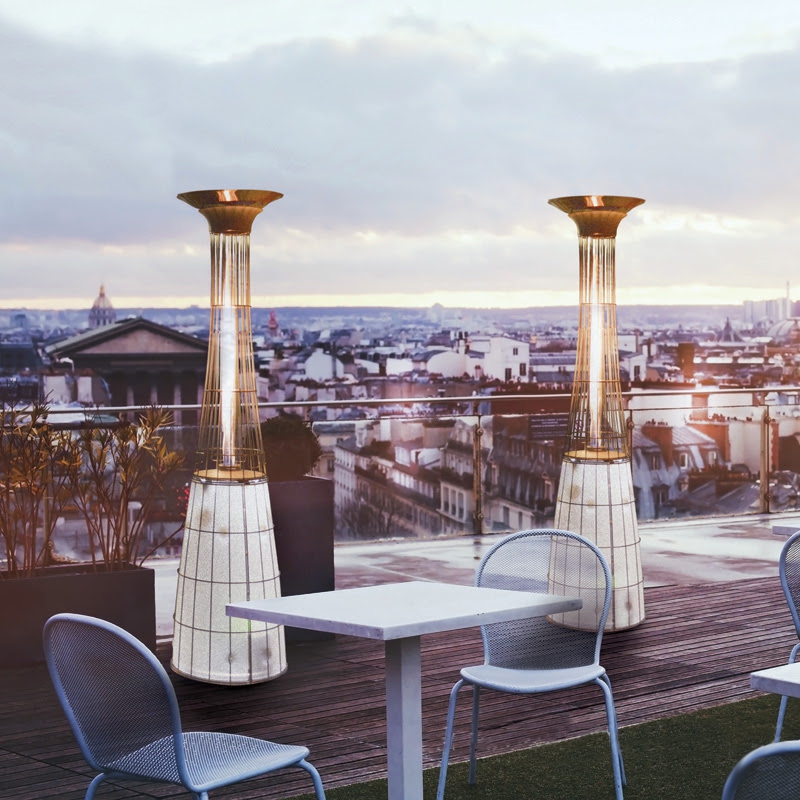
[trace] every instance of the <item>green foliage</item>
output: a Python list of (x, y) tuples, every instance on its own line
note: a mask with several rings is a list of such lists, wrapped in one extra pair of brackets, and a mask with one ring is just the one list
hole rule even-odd
[(4, 543), (7, 577), (16, 577), (33, 574), (36, 569), (47, 564), (51, 553), (52, 535), (59, 512), (70, 498), (69, 486), (81, 458), (70, 432), (56, 428), (47, 422), (48, 404), (35, 403), (30, 408), (3, 404), (0, 408), (2, 416), (0, 431), (0, 533)]
[[(142, 551), (144, 527), (147, 519), (171, 478), (182, 467), (183, 455), (167, 449), (160, 432), (171, 420), (170, 412), (157, 408), (146, 409), (136, 424), (124, 422), (107, 428), (85, 423), (76, 429), (48, 422), (49, 406), (45, 403), (36, 403), (29, 407), (3, 406), (0, 433), (0, 534), (3, 540), (6, 564), (5, 577), (30, 576), (53, 560), (52, 537), (57, 519), (68, 505), (76, 507), (83, 515), (88, 531), (92, 562), (102, 569), (115, 570), (125, 562), (140, 564), (155, 550)], [(180, 531), (180, 525), (164, 541)]]
[[(171, 412), (151, 406), (140, 417), (137, 423), (124, 423), (114, 428), (89, 428), (81, 431), (78, 440), (82, 463), (81, 469), (73, 473), (71, 487), (76, 504), (87, 524), (93, 563), (100, 559), (106, 569), (114, 570), (126, 563), (142, 563), (156, 548), (142, 552), (144, 526), (156, 502), (167, 488), (169, 480), (183, 465), (183, 454), (167, 449), (160, 430), (171, 422)], [(181, 524), (165, 541), (180, 530)]]
[(291, 481), (298, 480), (309, 473), (315, 467), (322, 455), (322, 449), (317, 437), (312, 430), (311, 425), (295, 414), (283, 413), (268, 419), (261, 423), (261, 432), (268, 479), (272, 481)]

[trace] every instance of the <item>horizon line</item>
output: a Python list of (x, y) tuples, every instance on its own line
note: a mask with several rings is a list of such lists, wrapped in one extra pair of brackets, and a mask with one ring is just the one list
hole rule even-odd
[[(446, 309), (495, 310), (520, 310), (534, 308), (579, 307), (578, 289), (573, 290), (536, 291), (520, 290), (385, 292), (373, 292), (356, 295), (336, 293), (326, 294), (318, 293), (266, 295), (262, 293), (251, 295), (251, 308), (367, 308), (430, 309), (439, 306)], [(698, 284), (689, 286), (671, 286), (660, 289), (616, 289), (616, 305), (620, 307), (637, 306), (670, 307), (709, 306), (742, 306), (749, 301), (794, 301), (790, 296), (775, 289), (759, 287), (718, 287)], [(106, 291), (105, 295), (115, 309), (160, 308), (210, 308), (209, 294), (151, 296), (120, 294)], [(97, 296), (95, 289), (80, 296), (62, 297), (10, 297), (0, 306), (1, 310), (26, 309), (43, 311), (52, 310), (81, 310), (91, 308)], [(102, 281), (105, 290), (109, 288), (109, 281)]]

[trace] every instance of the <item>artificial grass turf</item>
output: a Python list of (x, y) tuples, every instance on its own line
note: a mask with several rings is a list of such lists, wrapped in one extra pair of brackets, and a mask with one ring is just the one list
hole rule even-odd
[[(624, 792), (626, 800), (709, 800), (720, 797), (727, 776), (738, 760), (750, 751), (773, 740), (779, 700), (774, 694), (762, 696), (620, 729), (620, 740), (628, 782)], [(479, 759), (476, 785), (467, 785), (467, 763), (450, 764), (444, 800), (611, 800), (615, 797), (607, 733), (599, 733), (562, 742), (544, 745), (509, 754)], [(386, 779), (325, 790), (328, 800), (384, 800), (387, 795)], [(800, 738), (800, 700), (789, 700), (782, 739)], [(438, 778), (438, 767), (424, 772), (424, 797), (434, 799)]]

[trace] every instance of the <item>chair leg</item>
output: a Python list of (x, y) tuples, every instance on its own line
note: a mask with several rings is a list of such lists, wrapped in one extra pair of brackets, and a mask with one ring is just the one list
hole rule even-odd
[(106, 776), (104, 773), (100, 773), (92, 780), (89, 786), (85, 795), (85, 800), (92, 800), (99, 785), (101, 783), (105, 780)]
[(440, 769), (436, 800), (443, 800), (447, 772), (449, 760), (449, 755), (452, 743), (454, 718), (457, 694), (460, 689), (465, 683), (463, 679), (458, 680), (451, 691), (449, 701), (446, 725), (445, 738)]
[(316, 768), (308, 762), (303, 759), (296, 764), (308, 772), (312, 779), (317, 799), (318, 800), (325, 800), (325, 796), (321, 778)]
[[(614, 725), (614, 737), (617, 743), (617, 752), (619, 760), (621, 776), (621, 782), (623, 786), (627, 786), (626, 773), (625, 775), (624, 761), (619, 743), (618, 725), (615, 707), (612, 699), (612, 705)], [(606, 683), (613, 699), (613, 692), (610, 680), (607, 673), (600, 677)]]
[(603, 675), (595, 681), (600, 687), (604, 693), (609, 733), (616, 796), (617, 800), (623, 800), (623, 792), (622, 788), (626, 783), (621, 753), (619, 745), (616, 714), (610, 682), (607, 676)]
[(468, 783), (473, 786), (476, 781), (476, 757), (478, 733), (479, 704), (480, 700), (480, 687), (477, 685), (473, 685), (473, 697), (471, 727), (470, 749), (469, 768), (469, 776)]

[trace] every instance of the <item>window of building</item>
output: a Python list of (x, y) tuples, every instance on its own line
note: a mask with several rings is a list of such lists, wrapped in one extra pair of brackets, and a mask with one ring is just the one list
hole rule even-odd
[(678, 453), (678, 464), (681, 469), (687, 469), (689, 466), (689, 454), (684, 452)]
[(661, 460), (661, 455), (656, 453), (652, 453), (648, 455), (648, 462), (650, 470), (656, 470), (660, 468)]
[(512, 369), (509, 367), (505, 369), (505, 380), (509, 382), (512, 378)]

